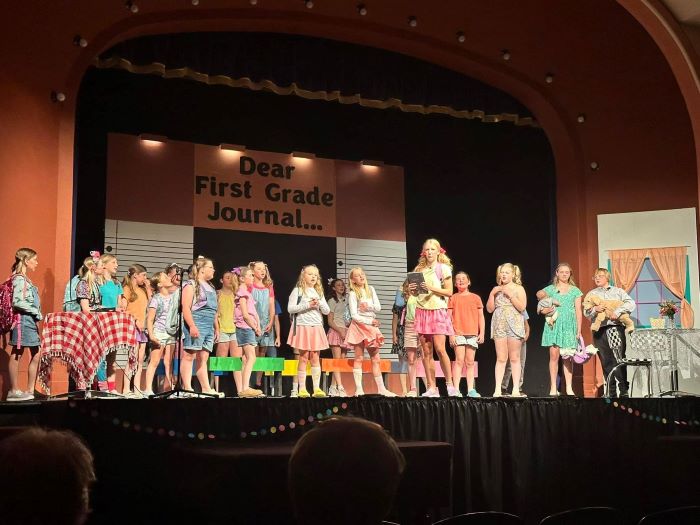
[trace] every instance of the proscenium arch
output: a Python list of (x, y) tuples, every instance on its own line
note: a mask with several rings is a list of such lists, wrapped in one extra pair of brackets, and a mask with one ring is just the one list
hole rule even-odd
[[(546, 95), (542, 88), (523, 75), (507, 69), (498, 61), (484, 59), (456, 45), (450, 45), (430, 37), (374, 23), (279, 10), (228, 9), (191, 12), (175, 11), (155, 13), (126, 19), (106, 28), (93, 38), (91, 46), (99, 53), (122, 41), (141, 36), (172, 33), (217, 31), (290, 33), (335, 40), (378, 48), (411, 56), (477, 79), (510, 94), (529, 108), (548, 137), (554, 155), (557, 185), (557, 203), (566, 202), (566, 206), (558, 206), (557, 219), (558, 233), (558, 249), (560, 256), (582, 269), (596, 263), (596, 238), (589, 238), (585, 216), (584, 167), (582, 148), (571, 117), (553, 98)], [(59, 175), (58, 218), (57, 230), (64, 230), (72, 224), (73, 207), (74, 145), (76, 98), (70, 96), (66, 102), (61, 120), (59, 145)], [(64, 86), (68, 93), (77, 93), (82, 79), (91, 63), (91, 57), (81, 56), (71, 67)], [(57, 243), (56, 261), (67, 268), (72, 249), (71, 243)]]

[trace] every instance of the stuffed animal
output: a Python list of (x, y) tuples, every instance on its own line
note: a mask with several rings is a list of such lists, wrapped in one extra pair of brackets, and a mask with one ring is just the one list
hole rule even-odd
[[(623, 304), (623, 302), (619, 300), (605, 300), (595, 295), (587, 295), (583, 302), (584, 310), (590, 310), (597, 306), (603, 306), (605, 310), (597, 313), (596, 317), (591, 325), (591, 329), (595, 331), (599, 330), (601, 324), (604, 320), (609, 319), (614, 310)], [(624, 325), (626, 333), (631, 333), (635, 328), (634, 324), (629, 314), (625, 313), (619, 315), (618, 320)]]

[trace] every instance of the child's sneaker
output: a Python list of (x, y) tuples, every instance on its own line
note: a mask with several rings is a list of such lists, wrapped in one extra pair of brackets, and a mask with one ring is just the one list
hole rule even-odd
[(357, 397), (364, 396), (365, 394), (363, 390), (364, 389), (356, 389), (355, 393), (355, 397)]
[(338, 389), (336, 385), (332, 385), (329, 387), (328, 396), (330, 397), (334, 397), (338, 396)]
[(290, 398), (297, 398), (298, 396), (298, 390), (292, 390), (290, 394)]
[(470, 389), (467, 394), (468, 397), (473, 398), (479, 398), (482, 396), (474, 389)]
[(438, 398), (440, 397), (438, 389), (433, 387), (429, 389), (421, 395), (421, 397), (432, 398)]
[(459, 390), (455, 387), (451, 385), (448, 385), (447, 388), (448, 397), (462, 397), (462, 395)]
[(16, 390), (8, 392), (7, 396), (6, 401), (11, 402), (23, 401), (27, 401), (33, 399), (33, 394), (30, 398), (27, 393), (20, 390)]
[(301, 398), (309, 398), (310, 396), (309, 392), (304, 388), (300, 388), (298, 392), (298, 397)]
[(340, 386), (337, 386), (337, 397), (347, 397), (347, 393), (343, 386), (342, 385), (338, 385)]
[(397, 397), (397, 394), (385, 388), (381, 391), (379, 393), (385, 397), (389, 397), (394, 398), (392, 397)]
[(328, 397), (326, 393), (321, 389), (319, 388), (315, 388), (313, 392), (312, 397), (317, 398), (324, 398)]
[(415, 398), (418, 396), (416, 390), (411, 390), (409, 391), (408, 391), (405, 397), (410, 397)]

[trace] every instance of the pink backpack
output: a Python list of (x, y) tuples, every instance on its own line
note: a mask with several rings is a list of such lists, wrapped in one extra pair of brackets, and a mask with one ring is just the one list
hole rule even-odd
[(18, 322), (20, 318), (20, 314), (16, 312), (13, 307), (13, 280), (16, 274), (15, 273), (0, 285), (0, 335), (3, 335), (11, 331)]

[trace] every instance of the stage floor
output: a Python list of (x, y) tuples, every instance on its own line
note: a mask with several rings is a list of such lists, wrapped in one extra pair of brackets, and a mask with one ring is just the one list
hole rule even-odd
[[(201, 455), (216, 449), (215, 456), (240, 457), (236, 450), (269, 451), (291, 445), (314, 421), (336, 415), (354, 415), (381, 423), (398, 442), (434, 442), (451, 444), (451, 483), (443, 484), (444, 470), (436, 459), (433, 473), (429, 462), (423, 462), (421, 480), (450, 492), (451, 506), (440, 500), (441, 514), (483, 510), (505, 510), (525, 517), (530, 524), (550, 513), (578, 506), (609, 505), (624, 509), (632, 520), (646, 512), (675, 505), (700, 503), (700, 459), (700, 397), (614, 400), (565, 398), (489, 399), (408, 399), (367, 396), (360, 398), (296, 399), (212, 399), (136, 400), (113, 399), (69, 400), (0, 404), (0, 424), (9, 431), (12, 426), (32, 424), (71, 429), (84, 436), (95, 453), (99, 480), (95, 489), (94, 506), (98, 514), (91, 523), (111, 523), (102, 511), (115, 508), (114, 498), (126, 498), (142, 518), (159, 521), (167, 513), (177, 522), (185, 514), (174, 511), (182, 504), (181, 489), (195, 495), (204, 483), (208, 501), (223, 501), (221, 508), (206, 504), (212, 523), (224, 522), (230, 505), (237, 501), (246, 508), (245, 516), (259, 522), (289, 522), (284, 480), (285, 460), (261, 474), (250, 460), (244, 468), (231, 469), (231, 479), (210, 483), (205, 472), (192, 467), (205, 461)], [(193, 513), (202, 498), (187, 498)], [(427, 489), (413, 486), (412, 490), (422, 495)], [(342, 498), (342, 480), (336, 480)], [(153, 507), (154, 498), (165, 503)], [(403, 507), (411, 500), (401, 499)]]

